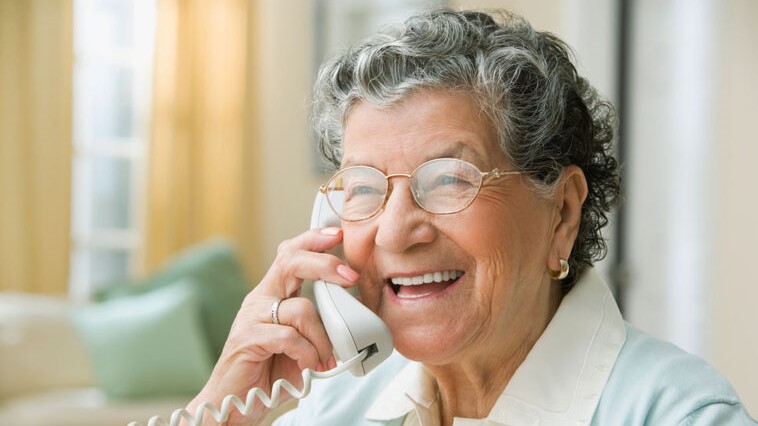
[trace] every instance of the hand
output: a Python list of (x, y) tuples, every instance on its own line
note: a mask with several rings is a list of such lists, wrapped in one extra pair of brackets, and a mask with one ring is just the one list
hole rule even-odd
[[(231, 328), (226, 344), (208, 382), (187, 408), (194, 415), (195, 408), (203, 402), (208, 401), (220, 408), (221, 402), (226, 395), (235, 394), (244, 401), (250, 388), (258, 387), (270, 394), (272, 385), (278, 378), (284, 378), (298, 387), (302, 387), (301, 369), (309, 368), (317, 371), (325, 371), (335, 367), (336, 363), (331, 354), (332, 347), (313, 303), (306, 298), (298, 297), (303, 280), (321, 279), (347, 287), (353, 286), (359, 275), (347, 266), (338, 257), (323, 252), (336, 246), (342, 241), (342, 231), (338, 228), (324, 228), (308, 231), (279, 245), (276, 259), (260, 283), (246, 297)], [(240, 415), (236, 408), (231, 407), (228, 425), (250, 424), (251, 419)], [(264, 417), (268, 410), (262, 403), (257, 402), (252, 419), (255, 424)], [(281, 300), (278, 311), (279, 324), (273, 324), (272, 307), (277, 298)], [(206, 411), (205, 424), (215, 424)], [(292, 398), (283, 390), (281, 402)]]

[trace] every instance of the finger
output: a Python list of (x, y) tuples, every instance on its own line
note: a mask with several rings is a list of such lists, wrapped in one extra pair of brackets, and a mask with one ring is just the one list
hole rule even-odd
[(263, 359), (274, 354), (281, 354), (286, 356), (295, 361), (300, 369), (309, 368), (315, 370), (320, 363), (319, 353), (312, 343), (301, 334), (293, 327), (270, 324), (260, 324), (257, 328), (259, 332), (256, 341), (250, 346), (250, 350)]
[(274, 324), (273, 312), (274, 306), (278, 298), (270, 297), (260, 297), (250, 300), (240, 312), (232, 327), (232, 331), (235, 336), (241, 334), (248, 334), (260, 324), (267, 324), (293, 328), (314, 346), (318, 354), (318, 360), (323, 365), (327, 365), (332, 349), (330, 341), (319, 316), (315, 305), (308, 298), (298, 297), (280, 300), (276, 310), (279, 324)]
[(302, 233), (290, 239), (281, 242), (277, 250), (278, 253), (290, 251), (304, 250), (318, 252), (323, 252), (334, 248), (342, 241), (343, 233), (340, 228), (332, 227), (312, 229)]
[(342, 236), (340, 228), (325, 228), (318, 230), (310, 230), (292, 239), (284, 241), (279, 246), (277, 256), (264, 278), (254, 291), (257, 293), (280, 297), (289, 297), (298, 292), (304, 279), (311, 280), (322, 279), (347, 287), (353, 285), (358, 277), (358, 273), (345, 264), (342, 260), (332, 254), (322, 253), (323, 249), (332, 248), (341, 241)]
[(319, 357), (319, 362), (325, 366), (329, 363), (332, 351), (332, 346), (325, 329), (314, 304), (310, 300), (300, 297), (283, 300), (279, 303), (278, 316), (280, 324), (293, 327), (311, 343), (317, 350)]
[(303, 280), (315, 280), (319, 279), (346, 287), (354, 285), (358, 278), (359, 274), (344, 263), (342, 259), (330, 254), (312, 252), (308, 251), (300, 251), (290, 256), (279, 259), (272, 268), (283, 278), (280, 282), (286, 295), (291, 295), (300, 288)]
[(255, 289), (255, 293), (284, 298), (292, 296), (298, 292), (304, 280), (315, 280), (320, 279), (346, 287), (350, 287), (355, 284), (359, 276), (357, 272), (345, 264), (343, 260), (334, 255), (326, 253), (320, 253), (304, 250), (280, 252), (261, 282)]

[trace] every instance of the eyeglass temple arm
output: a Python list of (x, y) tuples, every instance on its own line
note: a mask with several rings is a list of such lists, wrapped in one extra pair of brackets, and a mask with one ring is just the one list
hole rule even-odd
[(523, 174), (528, 172), (518, 171), (502, 171), (497, 168), (489, 172), (480, 172), (483, 180), (501, 178), (499, 177), (510, 175), (518, 175)]
[(338, 191), (343, 190), (345, 189), (341, 187), (337, 187), (329, 189), (327, 186), (322, 184), (322, 185), (319, 186), (318, 191), (324, 194), (327, 194), (328, 191)]

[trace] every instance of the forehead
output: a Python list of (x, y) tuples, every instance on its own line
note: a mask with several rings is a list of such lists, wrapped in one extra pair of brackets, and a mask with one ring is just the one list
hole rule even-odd
[(369, 165), (388, 172), (412, 169), (424, 162), (434, 158), (447, 157), (460, 158), (484, 167), (493, 161), (501, 161), (503, 154), (497, 142), (496, 131), (471, 96), (460, 92), (424, 91), (411, 95), (390, 107), (381, 107), (362, 101), (353, 106), (345, 123), (342, 167), (354, 165)]

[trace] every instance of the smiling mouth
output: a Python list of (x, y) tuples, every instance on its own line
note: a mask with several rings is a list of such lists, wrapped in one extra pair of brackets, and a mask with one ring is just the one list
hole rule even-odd
[(446, 288), (458, 280), (465, 272), (457, 270), (446, 270), (434, 272), (412, 277), (395, 277), (388, 280), (394, 293), (401, 299), (411, 299), (423, 297), (437, 292)]

